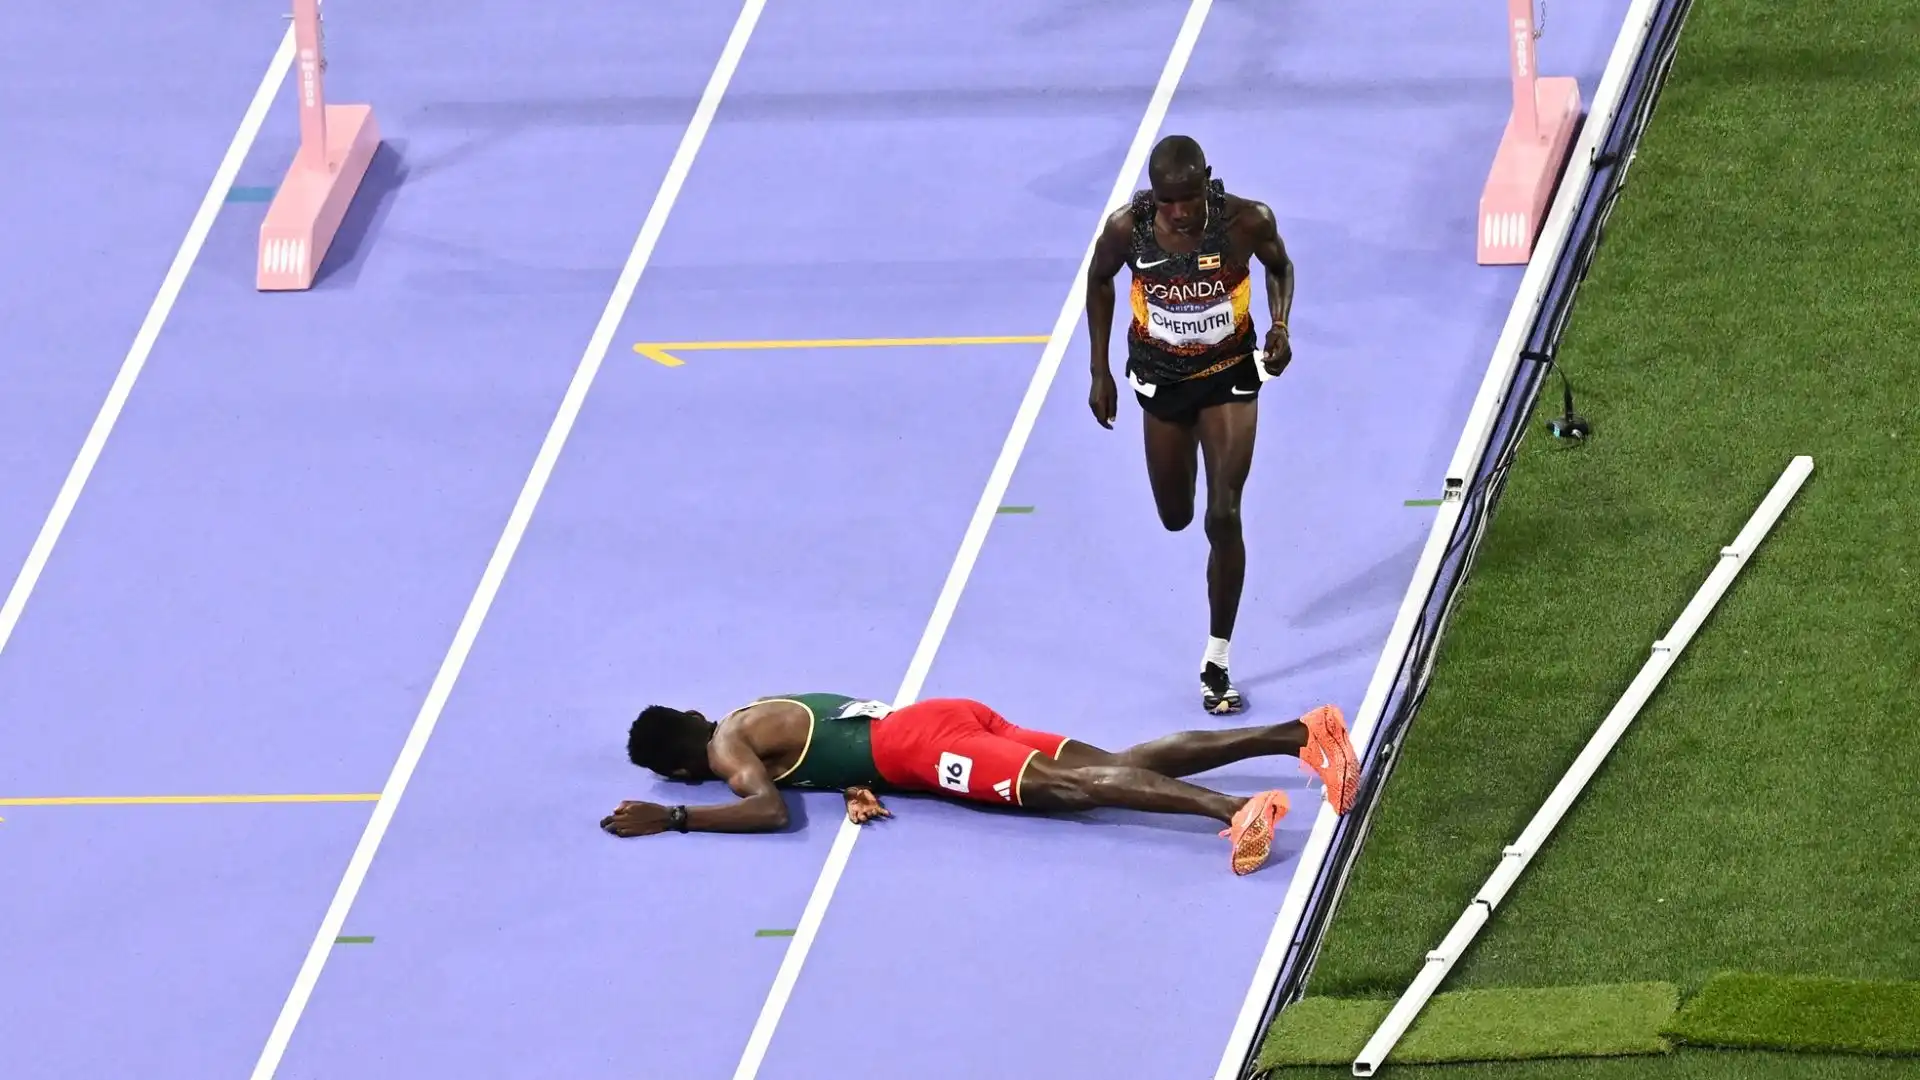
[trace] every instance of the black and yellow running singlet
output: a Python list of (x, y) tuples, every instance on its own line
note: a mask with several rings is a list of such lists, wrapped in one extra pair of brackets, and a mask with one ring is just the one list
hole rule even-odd
[(1224, 185), (1211, 180), (1206, 200), (1206, 222), (1200, 245), (1191, 253), (1171, 253), (1161, 248), (1154, 236), (1155, 201), (1151, 190), (1137, 192), (1130, 203), (1135, 226), (1127, 262), (1132, 272), (1128, 373), (1150, 384), (1172, 383), (1226, 369), (1230, 362), (1251, 354), (1257, 342), (1250, 307), (1252, 284), (1249, 266), (1230, 263)]
[(795, 766), (773, 779), (778, 786), (805, 789), (841, 790), (855, 786), (877, 787), (884, 783), (872, 759), (871, 722), (887, 715), (891, 708), (884, 702), (833, 694), (814, 693), (776, 696), (756, 702), (781, 701), (797, 703), (808, 710), (812, 722), (808, 740)]

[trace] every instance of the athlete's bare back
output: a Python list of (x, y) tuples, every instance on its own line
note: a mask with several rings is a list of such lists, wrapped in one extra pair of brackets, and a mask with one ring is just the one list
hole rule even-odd
[(707, 756), (710, 773), (704, 776), (685, 775), (674, 778), (687, 781), (700, 781), (724, 776), (729, 764), (744, 755), (755, 757), (771, 775), (779, 775), (792, 767), (805, 749), (811, 717), (802, 705), (783, 699), (755, 701), (733, 711), (717, 723)]

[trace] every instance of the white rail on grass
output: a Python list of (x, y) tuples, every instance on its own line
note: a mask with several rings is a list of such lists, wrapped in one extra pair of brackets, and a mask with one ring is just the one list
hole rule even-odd
[(1814, 468), (1811, 456), (1795, 457), (1730, 546), (1722, 548), (1716, 566), (1664, 637), (1654, 642), (1649, 659), (1513, 845), (1503, 848), (1501, 861), (1437, 948), (1426, 955), (1424, 966), (1351, 1065), (1354, 1076), (1371, 1077), (1481, 929), (1589, 781), (1808, 478)]

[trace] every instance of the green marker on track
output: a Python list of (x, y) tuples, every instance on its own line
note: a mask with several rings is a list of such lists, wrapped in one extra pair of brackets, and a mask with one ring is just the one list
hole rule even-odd
[(1443, 499), (1411, 499), (1405, 501), (1403, 505), (1409, 507), (1437, 507), (1443, 504)]
[(1036, 508), (1032, 506), (1002, 506), (998, 508), (997, 513), (1002, 514), (1032, 514)]
[(372, 936), (340, 936), (336, 938), (336, 944), (371, 944), (376, 939)]
[(796, 931), (792, 929), (762, 929), (755, 932), (755, 937), (791, 937), (795, 935)]

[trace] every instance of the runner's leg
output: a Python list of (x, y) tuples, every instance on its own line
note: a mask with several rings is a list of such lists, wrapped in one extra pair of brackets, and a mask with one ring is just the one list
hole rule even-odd
[(1198, 730), (1177, 732), (1112, 753), (1076, 740), (1069, 740), (1056, 757), (1066, 766), (1116, 765), (1146, 769), (1170, 777), (1185, 777), (1256, 757), (1298, 755), (1310, 736), (1306, 726), (1297, 720), (1279, 724), (1210, 731)]
[(1248, 797), (1231, 796), (1134, 766), (1109, 763), (1072, 768), (1051, 757), (1076, 745), (1061, 737), (1014, 727), (981, 702), (946, 700), (933, 705), (944, 720), (937, 738), (928, 740), (911, 756), (930, 762), (923, 773), (937, 790), (968, 801), (1011, 804), (1043, 811), (1073, 811), (1109, 807), (1212, 818), (1229, 826), (1221, 832), (1232, 840), (1232, 868), (1237, 875), (1251, 873), (1269, 858), (1276, 824), (1290, 806), (1285, 792), (1271, 790)]
[(1204, 524), (1210, 547), (1207, 575), (1210, 616), (1210, 635), (1223, 641), (1232, 639), (1245, 576), (1245, 552), (1240, 513), (1242, 491), (1249, 476), (1257, 428), (1257, 400), (1219, 404), (1201, 410), (1196, 429), (1207, 476), (1207, 501)]
[(1027, 763), (1019, 784), (1021, 806), (1042, 811), (1082, 811), (1107, 807), (1157, 813), (1195, 815), (1229, 823), (1248, 798), (1231, 796), (1140, 768), (1120, 765), (1068, 766), (1036, 754)]
[(1146, 468), (1158, 515), (1167, 530), (1177, 532), (1185, 529), (1193, 520), (1198, 461), (1198, 441), (1196, 427), (1191, 423), (1177, 423), (1161, 419), (1143, 409), (1142, 417), (1145, 445)]

